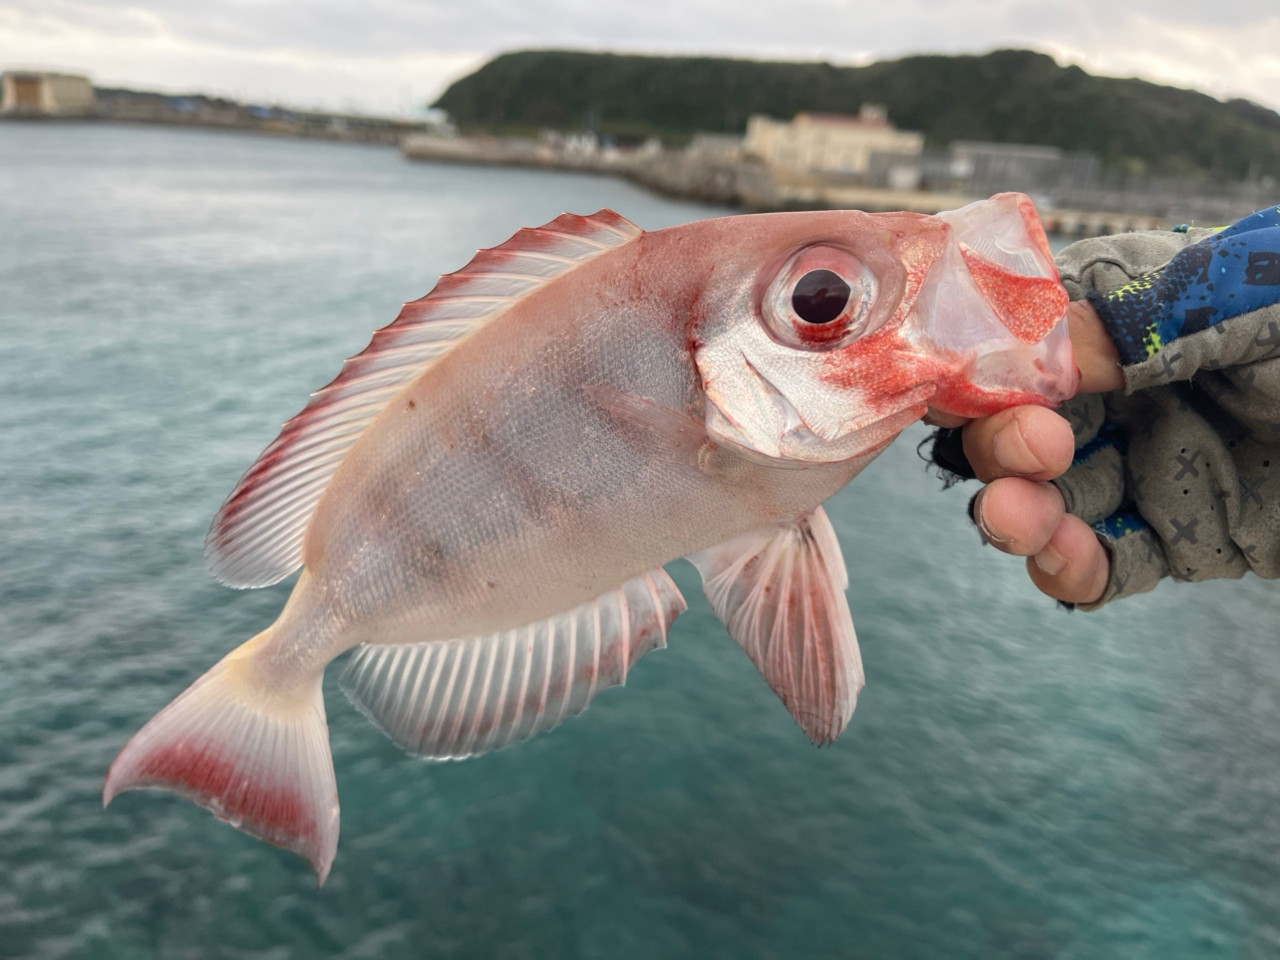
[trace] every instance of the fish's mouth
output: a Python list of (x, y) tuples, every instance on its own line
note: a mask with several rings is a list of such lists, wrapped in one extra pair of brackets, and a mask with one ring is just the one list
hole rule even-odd
[(835, 436), (824, 436), (809, 425), (794, 404), (757, 370), (747, 363), (770, 402), (770, 416), (755, 424), (733, 417), (708, 393), (706, 423), (708, 434), (715, 439), (771, 461), (793, 461), (804, 464), (833, 463), (858, 458), (883, 449), (905, 428), (921, 418), (928, 411), (928, 400), (937, 391), (933, 382), (921, 382), (881, 400), (869, 414), (844, 421)]

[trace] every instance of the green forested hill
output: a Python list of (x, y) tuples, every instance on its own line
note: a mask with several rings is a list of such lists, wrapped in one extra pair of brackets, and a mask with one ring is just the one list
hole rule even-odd
[(855, 113), (864, 101), (884, 104), (896, 126), (925, 132), (929, 145), (941, 147), (956, 139), (1042, 144), (1097, 153), (1111, 167), (1179, 175), (1204, 173), (1237, 180), (1249, 172), (1280, 177), (1280, 114), (1243, 99), (1224, 102), (1197, 92), (1137, 80), (1093, 76), (1074, 66), (1062, 67), (1046, 54), (1004, 49), (981, 56), (920, 55), (858, 67), (697, 57), (658, 57), (555, 51), (525, 51), (502, 55), (451, 86), (437, 102), (467, 130), (593, 129), (629, 138), (656, 135), (677, 143), (696, 131), (741, 132), (752, 112), (787, 118), (800, 111)]

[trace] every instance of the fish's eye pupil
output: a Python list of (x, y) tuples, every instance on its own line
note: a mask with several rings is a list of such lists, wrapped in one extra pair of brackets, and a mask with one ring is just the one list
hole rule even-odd
[(811, 324), (826, 324), (836, 319), (842, 313), (850, 298), (851, 289), (848, 283), (831, 270), (817, 269), (804, 274), (796, 284), (792, 296), (792, 306), (801, 320)]

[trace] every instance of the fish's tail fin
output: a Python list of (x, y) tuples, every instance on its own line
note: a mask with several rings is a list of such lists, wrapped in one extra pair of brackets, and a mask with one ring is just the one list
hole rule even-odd
[(323, 885), (335, 855), (339, 829), (339, 806), (319, 675), (302, 690), (280, 692), (264, 682), (252, 653), (268, 636), (265, 632), (232, 652), (147, 723), (123, 748), (108, 771), (103, 794), (104, 808), (118, 793), (133, 789), (164, 789), (187, 797), (240, 830), (302, 855), (314, 868)]

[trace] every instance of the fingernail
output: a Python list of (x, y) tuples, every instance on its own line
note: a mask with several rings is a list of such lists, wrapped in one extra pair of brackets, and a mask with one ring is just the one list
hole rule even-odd
[(1017, 420), (1012, 420), (995, 435), (993, 442), (993, 451), (997, 462), (1006, 470), (1019, 475), (1034, 474), (1043, 471), (1044, 466), (1029, 449)]
[(1042, 571), (1049, 575), (1056, 575), (1066, 566), (1067, 560), (1063, 555), (1050, 545), (1045, 545), (1034, 557), (1035, 562)]
[(998, 535), (991, 529), (986, 520), (984, 512), (984, 505), (985, 497), (979, 495), (974, 511), (974, 520), (985, 538), (990, 542), (994, 544), (1002, 544), (1008, 542), (1008, 538), (1003, 537)]

